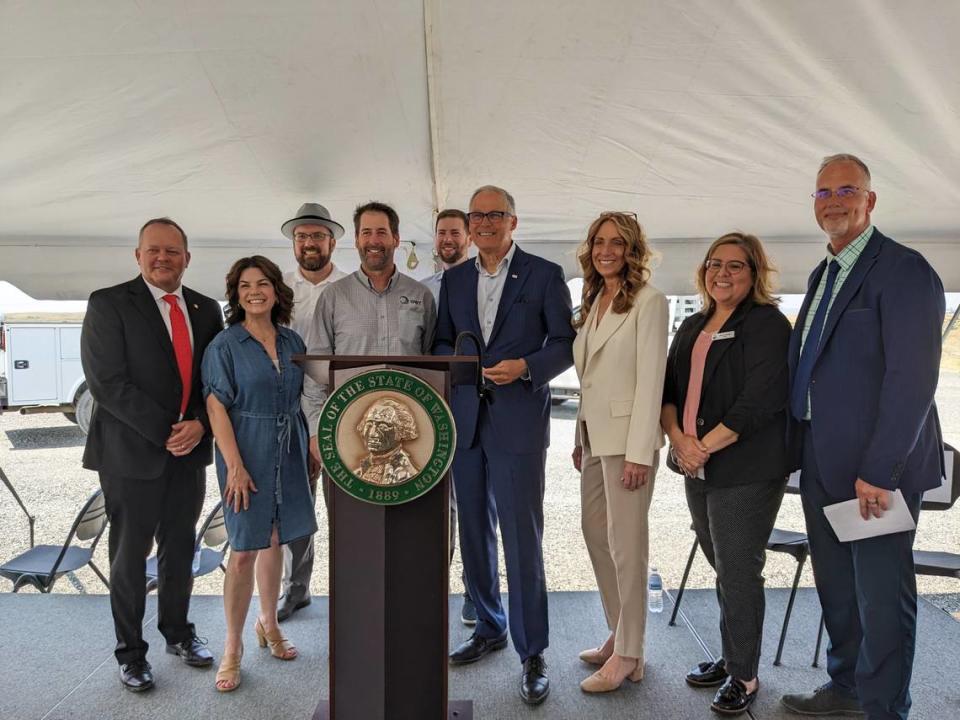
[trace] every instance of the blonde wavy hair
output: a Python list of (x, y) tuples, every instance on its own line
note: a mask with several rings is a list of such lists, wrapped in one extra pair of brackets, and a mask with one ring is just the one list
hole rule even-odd
[(590, 225), (586, 239), (578, 249), (577, 255), (584, 279), (580, 310), (573, 322), (573, 327), (578, 329), (584, 325), (594, 302), (604, 286), (603, 278), (593, 265), (592, 254), (596, 236), (601, 226), (608, 221), (613, 222), (620, 236), (625, 242), (625, 263), (621, 271), (621, 287), (613, 299), (611, 306), (612, 311), (619, 314), (629, 312), (639, 290), (648, 282), (651, 272), (650, 266), (653, 254), (647, 242), (644, 231), (633, 214), (629, 213), (608, 211), (603, 213)]
[(695, 280), (697, 289), (702, 301), (702, 312), (708, 317), (714, 312), (716, 303), (707, 291), (705, 278), (706, 274), (706, 265), (718, 247), (725, 245), (735, 245), (741, 248), (746, 256), (749, 269), (753, 278), (751, 298), (754, 303), (760, 305), (778, 305), (781, 299), (773, 294), (774, 283), (773, 276), (778, 272), (767, 255), (761, 242), (755, 235), (739, 232), (731, 232), (720, 237), (712, 243), (698, 269)]

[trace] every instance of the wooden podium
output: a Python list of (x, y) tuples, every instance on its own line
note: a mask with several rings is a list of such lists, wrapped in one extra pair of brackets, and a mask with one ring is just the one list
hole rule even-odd
[[(382, 505), (358, 499), (330, 480), (325, 471), (329, 505), (329, 701), (321, 700), (313, 720), (472, 720), (472, 701), (447, 701), (449, 526), (450, 476), (448, 471), (431, 490), (404, 504)], [(463, 356), (304, 356), (295, 358), (311, 378), (328, 385), (330, 396), (354, 377), (371, 370), (399, 370), (419, 378), (446, 400), (453, 384), (474, 384), (478, 358)]]

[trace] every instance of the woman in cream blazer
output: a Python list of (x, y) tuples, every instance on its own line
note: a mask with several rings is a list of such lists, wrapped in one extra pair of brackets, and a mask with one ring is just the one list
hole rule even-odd
[(664, 295), (648, 284), (650, 252), (645, 236), (634, 214), (608, 211), (593, 222), (578, 255), (584, 278), (581, 312), (574, 324), (579, 329), (574, 345), (574, 359), (582, 387), (573, 463), (581, 471), (582, 529), (600, 591), (610, 635), (601, 646), (580, 653), (581, 660), (601, 668), (581, 683), (584, 692), (605, 692), (617, 689), (626, 678), (636, 682), (643, 677), (648, 551), (648, 514), (663, 436), (659, 418), (666, 359), (668, 304)]

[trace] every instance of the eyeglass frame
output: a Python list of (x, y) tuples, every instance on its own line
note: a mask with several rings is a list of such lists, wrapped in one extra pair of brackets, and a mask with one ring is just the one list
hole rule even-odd
[(608, 218), (612, 216), (618, 215), (630, 217), (638, 222), (639, 220), (638, 214), (632, 211), (614, 210), (609, 210), (601, 213), (599, 217), (604, 218)]
[[(741, 274), (743, 270), (749, 267), (753, 271), (754, 269), (752, 263), (748, 261), (734, 260), (725, 261), (709, 258), (703, 262), (704, 272), (720, 272), (725, 269), (731, 276), (736, 276)], [(735, 264), (740, 265), (740, 268), (735, 270), (730, 265)], [(710, 267), (714, 263), (719, 263), (718, 267)]]
[[(478, 225), (482, 224), (484, 220), (488, 220), (492, 224), (498, 224), (502, 222), (508, 217), (515, 217), (514, 213), (507, 211), (494, 211), (486, 212), (473, 211), (465, 213), (469, 224), (474, 224)], [(475, 216), (479, 216), (478, 220)], [(497, 219), (493, 218), (497, 215)]]
[(819, 189), (811, 193), (811, 197), (816, 200), (827, 200), (835, 196), (839, 199), (847, 199), (853, 197), (860, 191), (870, 191), (857, 186), (845, 185), (835, 190), (824, 188)]
[(299, 243), (304, 243), (308, 240), (320, 241), (325, 240), (335, 240), (334, 235), (328, 232), (318, 231), (313, 233), (295, 232), (293, 234), (293, 241)]

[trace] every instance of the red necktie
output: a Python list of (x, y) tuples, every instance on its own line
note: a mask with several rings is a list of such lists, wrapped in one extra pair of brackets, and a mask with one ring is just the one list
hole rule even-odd
[(181, 418), (186, 410), (191, 392), (192, 384), (192, 353), (189, 332), (184, 315), (178, 304), (176, 295), (169, 294), (162, 297), (169, 305), (173, 347), (183, 387), (180, 410)]

